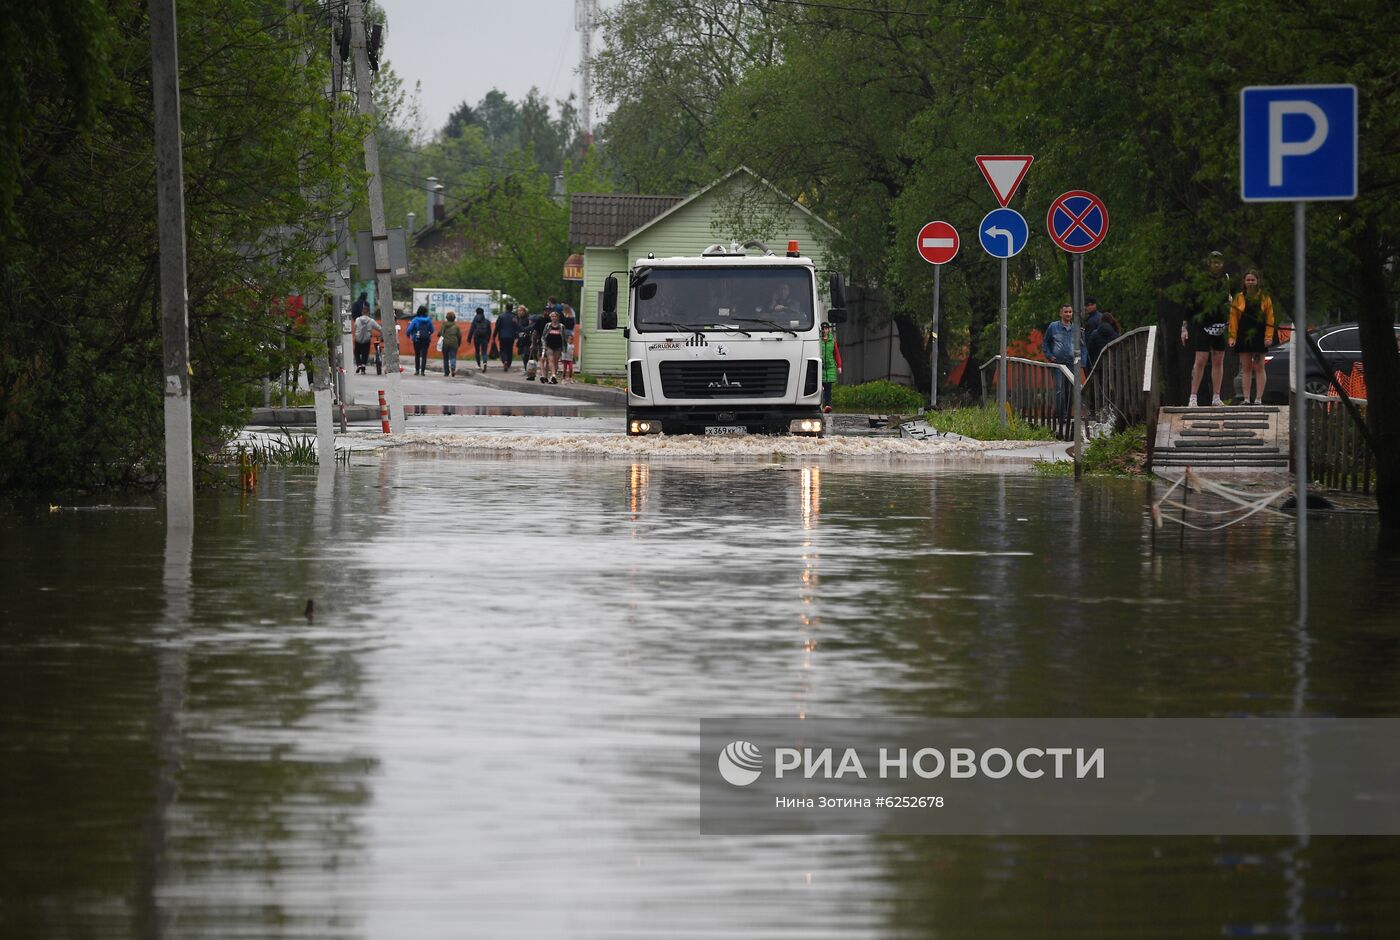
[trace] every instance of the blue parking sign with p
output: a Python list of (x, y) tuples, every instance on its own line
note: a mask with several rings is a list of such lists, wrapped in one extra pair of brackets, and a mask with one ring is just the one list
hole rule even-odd
[(1243, 201), (1290, 201), (1347, 200), (1356, 198), (1358, 167), (1357, 88), (1353, 85), (1314, 85), (1310, 86), (1255, 86), (1241, 90), (1241, 194)]

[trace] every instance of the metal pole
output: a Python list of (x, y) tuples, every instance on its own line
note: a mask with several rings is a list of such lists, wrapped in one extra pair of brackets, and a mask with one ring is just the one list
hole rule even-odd
[(998, 406), (1001, 427), (1006, 427), (1008, 423), (1006, 410), (1007, 384), (1007, 327), (1008, 313), (1007, 290), (1007, 259), (1002, 258), (1000, 268), (1001, 277), (1000, 284), (1000, 351), (998, 367)]
[(1297, 549), (1299, 611), (1300, 621), (1305, 618), (1308, 603), (1307, 562), (1307, 494), (1308, 474), (1306, 435), (1306, 381), (1305, 350), (1306, 342), (1305, 221), (1306, 203), (1298, 200), (1295, 204), (1295, 272), (1296, 294), (1293, 331), (1294, 405), (1293, 425)]
[(937, 406), (938, 374), (937, 361), (939, 321), (940, 285), (941, 265), (935, 265), (935, 273), (933, 299), (933, 314), (931, 330), (930, 357), (930, 374), (931, 378), (930, 393), (930, 408), (934, 410)]
[(1081, 462), (1083, 441), (1083, 425), (1081, 411), (1081, 392), (1079, 370), (1081, 351), (1080, 333), (1083, 313), (1084, 292), (1083, 283), (1083, 254), (1074, 254), (1074, 293), (1072, 339), (1072, 353), (1073, 361), (1070, 367), (1072, 378), (1072, 401), (1074, 436), (1074, 463), (1076, 480), (1080, 477), (1082, 472)]
[(179, 95), (177, 30), (174, 0), (150, 0), (153, 102), (154, 106), (157, 208), (163, 347), (165, 470), (167, 497), (167, 526), (179, 528), (193, 527), (193, 478), (188, 335), (185, 224)]
[[(402, 431), (404, 427), (404, 408), (402, 398), (397, 334), (392, 301), (392, 285), (376, 130), (372, 128), (364, 140), (365, 167), (369, 175), (368, 190), (376, 284), (376, 297), (380, 312), (387, 397), (392, 431)], [(348, 12), (351, 28), (352, 54), (359, 112), (375, 123), (377, 114), (371, 91), (371, 77), (365, 43), (364, 7), (362, 0), (349, 0)]]

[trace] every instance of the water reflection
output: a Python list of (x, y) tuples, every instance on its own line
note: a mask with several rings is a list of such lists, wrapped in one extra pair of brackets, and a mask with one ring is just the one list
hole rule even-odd
[(1394, 713), (1400, 704), (1400, 651), (1384, 599), (1400, 597), (1396, 567), (1354, 563), (1370, 523), (1348, 516), (1316, 522), (1312, 619), (1290, 626), (1288, 523), (1262, 520), (1220, 538), (1197, 533), (1153, 542), (1142, 485), (832, 465), (597, 460), (395, 453), (374, 464), (327, 472), (272, 471), (251, 497), (203, 497), (193, 545), (168, 542), (159, 520), (14, 512), (0, 520), (4, 657), (0, 657), (0, 839), (0, 936), (455, 936), (1046, 937), (1214, 936), (1258, 923), (1281, 935), (1332, 930), (1381, 935), (1400, 922), (1396, 839), (1301, 839), (723, 838), (698, 836), (696, 725), (700, 716), (1087, 716)]

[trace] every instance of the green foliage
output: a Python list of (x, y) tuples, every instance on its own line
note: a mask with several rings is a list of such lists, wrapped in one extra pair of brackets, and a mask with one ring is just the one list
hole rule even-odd
[(916, 412), (922, 407), (923, 399), (916, 391), (908, 387), (883, 380), (850, 386), (837, 384), (832, 390), (832, 405), (834, 411), (845, 413), (874, 414), (907, 413)]
[[(301, 434), (295, 435), (284, 429), (279, 436), (255, 440), (225, 449), (214, 456), (213, 463), (226, 466), (255, 466), (261, 468), (272, 466), (315, 466), (319, 464), (319, 453), (316, 436)], [(349, 464), (350, 451), (347, 449), (336, 450), (335, 459), (336, 464)]]
[[(114, 2), (97, 41), (72, 40), (63, 24), (39, 17), (27, 27), (38, 48), (75, 41), (102, 61), (91, 68), (107, 76), (102, 108), (76, 134), (74, 92), (59, 78), (62, 62), (50, 56), (25, 59), (28, 124), (17, 140), (22, 188), (4, 244), (0, 336), (0, 488), (49, 489), (147, 483), (161, 478), (163, 454), (158, 256), (155, 218), (149, 24), (144, 3)], [(295, 322), (282, 313), (282, 297), (307, 292), (323, 280), (316, 268), (322, 231), (363, 177), (357, 163), (364, 122), (326, 102), (325, 29), (321, 19), (254, 0), (185, 0), (180, 7), (180, 50), (193, 424), (200, 457), (217, 451), (243, 418), (245, 389), (311, 348), (317, 318)], [(3, 13), (4, 36), (38, 8)]]
[(925, 414), (925, 420), (940, 431), (948, 432), (979, 440), (1017, 440), (1050, 441), (1055, 439), (1048, 429), (1021, 421), (1013, 413), (1004, 428), (1001, 424), (996, 405), (988, 405), (929, 412)]
[[(1086, 444), (1081, 472), (1085, 475), (1128, 477), (1145, 475), (1146, 445), (1146, 429), (1144, 425), (1135, 425), (1121, 432), (1093, 439)], [(1041, 474), (1051, 476), (1072, 476), (1074, 472), (1073, 461), (1036, 461), (1033, 466)]]

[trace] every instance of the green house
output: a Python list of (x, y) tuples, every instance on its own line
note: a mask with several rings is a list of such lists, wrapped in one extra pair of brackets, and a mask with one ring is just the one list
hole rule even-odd
[[(836, 229), (747, 168), (742, 166), (688, 197), (614, 194), (575, 194), (570, 201), (570, 245), (583, 247), (584, 275), (580, 315), (582, 327), (581, 370), (600, 374), (624, 372), (626, 345), (620, 329), (627, 325), (625, 274), (634, 262), (647, 257), (698, 256), (707, 246), (758, 239), (779, 256), (787, 250), (789, 240), (797, 241), (802, 255), (813, 258), (819, 271), (827, 270), (826, 258)], [(619, 291), (619, 330), (600, 331), (598, 317), (605, 278), (614, 273), (621, 277), (623, 289)]]

